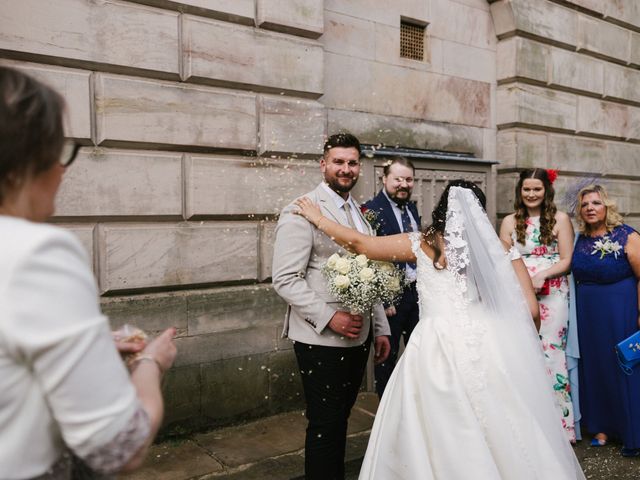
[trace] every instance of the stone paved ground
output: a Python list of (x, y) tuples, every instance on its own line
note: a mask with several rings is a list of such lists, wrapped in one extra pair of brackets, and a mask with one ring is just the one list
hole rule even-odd
[[(302, 479), (304, 460), (303, 451), (305, 419), (301, 411), (297, 411), (263, 419), (247, 424), (194, 435), (166, 442), (153, 446), (145, 466), (136, 473), (121, 477), (127, 480), (279, 480)], [(628, 459), (620, 457), (618, 444), (595, 449), (583, 441), (575, 449), (588, 480), (640, 480), (640, 458)], [(360, 395), (350, 420), (346, 461), (347, 471), (347, 480), (356, 480), (377, 406), (377, 396), (365, 393)]]

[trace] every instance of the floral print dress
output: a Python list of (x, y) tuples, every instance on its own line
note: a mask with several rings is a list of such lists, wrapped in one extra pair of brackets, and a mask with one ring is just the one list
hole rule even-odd
[[(565, 352), (569, 317), (569, 285), (566, 275), (547, 280), (537, 295), (540, 311), (541, 325), (539, 333), (545, 355), (547, 369), (551, 379), (557, 402), (562, 414), (562, 423), (569, 441), (575, 442), (574, 418), (571, 400), (568, 372)], [(529, 273), (532, 277), (537, 273), (547, 269), (560, 260), (557, 242), (555, 239), (551, 245), (542, 245), (539, 240), (540, 232), (540, 217), (529, 217), (526, 221), (526, 233), (524, 245), (517, 243), (515, 231), (512, 236), (514, 244), (521, 254)]]

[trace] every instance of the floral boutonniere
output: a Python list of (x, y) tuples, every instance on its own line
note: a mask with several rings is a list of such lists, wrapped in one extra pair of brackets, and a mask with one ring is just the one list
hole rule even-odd
[(591, 255), (600, 254), (600, 259), (603, 259), (605, 255), (612, 253), (616, 259), (617, 259), (622, 247), (617, 241), (613, 242), (606, 236), (601, 239), (602, 240), (598, 240), (594, 243), (593, 250)]
[(364, 206), (361, 206), (361, 211), (365, 219), (371, 226), (376, 231), (379, 225), (378, 222), (378, 213), (375, 211)]

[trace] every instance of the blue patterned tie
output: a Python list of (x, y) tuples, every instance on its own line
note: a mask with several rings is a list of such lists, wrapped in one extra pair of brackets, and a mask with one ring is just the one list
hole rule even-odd
[[(402, 229), (404, 233), (414, 232), (412, 225), (406, 205), (400, 206), (401, 214)], [(416, 268), (416, 264), (412, 262), (407, 262), (407, 266), (408, 266), (414, 269)]]

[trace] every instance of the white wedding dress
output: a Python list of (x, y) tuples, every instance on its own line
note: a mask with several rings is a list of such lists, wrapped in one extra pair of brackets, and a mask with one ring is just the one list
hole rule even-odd
[(450, 190), (445, 236), (447, 268), (438, 271), (420, 247), (420, 233), (412, 236), (413, 249), (417, 258), (417, 287), (420, 299), (420, 320), (387, 386), (378, 410), (359, 479), (395, 480), (498, 480), (572, 480), (585, 478), (565, 436), (544, 365), (543, 353), (531, 317), (508, 256), (474, 194), (468, 189), (453, 186)]

